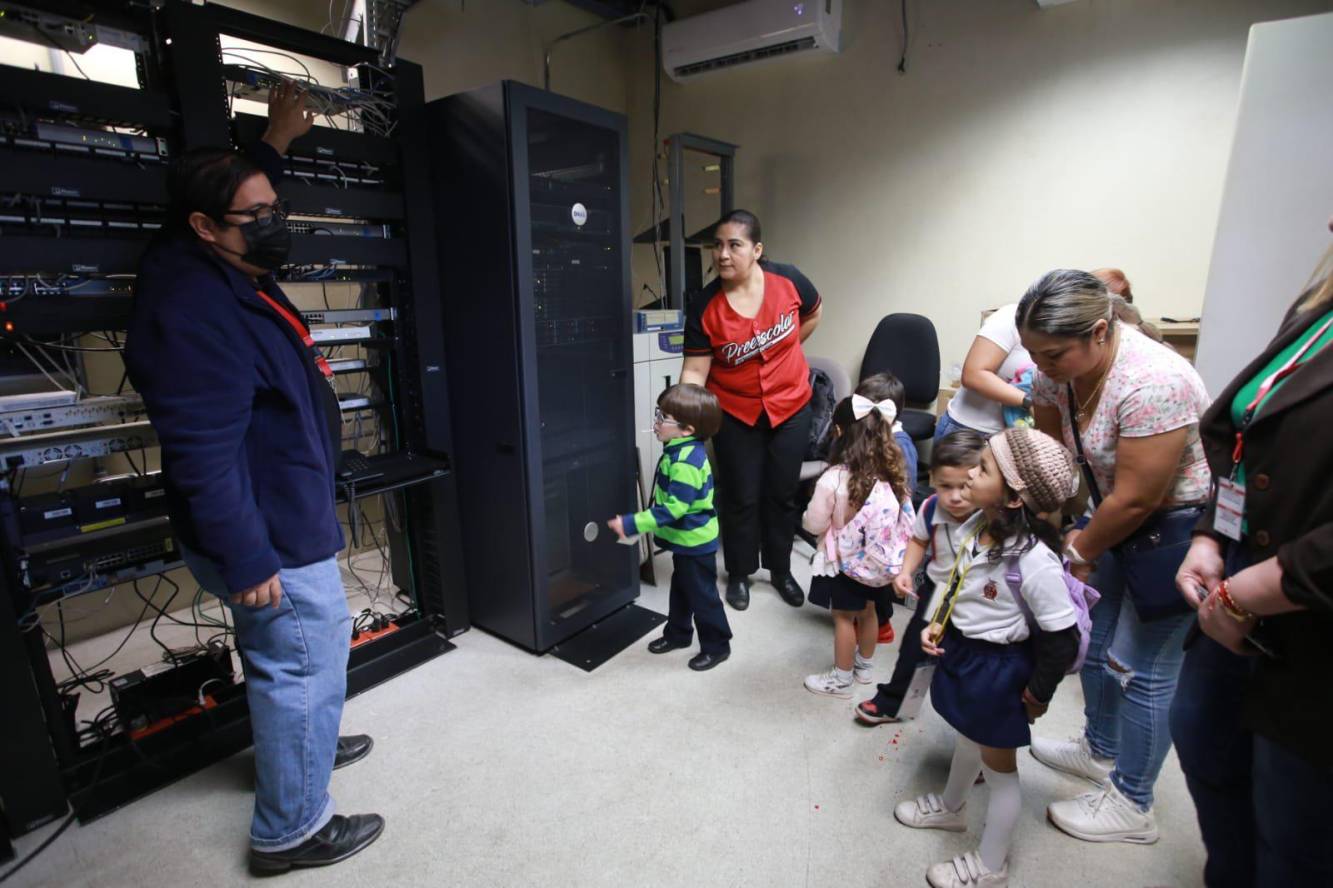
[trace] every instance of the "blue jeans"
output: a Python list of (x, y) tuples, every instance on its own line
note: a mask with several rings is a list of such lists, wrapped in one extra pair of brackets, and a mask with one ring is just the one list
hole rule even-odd
[[(346, 692), (346, 671), (350, 645), (351, 619), (336, 557), (305, 566), (279, 571), (283, 592), (279, 608), (231, 605), (246, 683), (256, 760), (255, 803), (251, 829), (252, 848), (275, 852), (295, 847), (325, 826), (334, 814), (334, 803), (328, 792)], [(227, 589), (215, 564), (196, 553), (183, 550), (182, 557), (202, 588), (227, 602)]]
[(959, 431), (976, 431), (984, 437), (990, 437), (990, 433), (982, 432), (957, 422), (950, 416), (946, 409), (937, 419), (932, 442), (933, 446), (937, 445), (942, 438), (951, 433)]
[(1120, 792), (1145, 810), (1152, 806), (1153, 788), (1171, 743), (1168, 718), (1184, 654), (1182, 644), (1194, 615), (1188, 614), (1141, 623), (1128, 595), (1118, 561), (1111, 552), (1101, 557), (1089, 584), (1101, 592), (1101, 599), (1092, 611), (1092, 631), (1086, 660), (1080, 676), (1085, 698), (1086, 736), (1093, 754), (1116, 760), (1110, 778)]
[[(1203, 879), (1208, 888), (1333, 884), (1333, 843), (1328, 842), (1327, 800), (1333, 793), (1333, 775), (1244, 728), (1242, 715), (1253, 659), (1235, 655), (1206, 636), (1198, 636), (1188, 650), (1171, 714), (1171, 729), (1186, 782), (1195, 805), (1207, 856)], [(1246, 567), (1245, 559), (1234, 551), (1227, 561), (1227, 576)]]

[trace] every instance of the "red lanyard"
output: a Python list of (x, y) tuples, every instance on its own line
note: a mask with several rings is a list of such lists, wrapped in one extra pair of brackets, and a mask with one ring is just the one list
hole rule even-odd
[(1243, 434), (1252, 421), (1259, 406), (1276, 385), (1292, 375), (1307, 363), (1303, 358), (1328, 330), (1333, 324), (1333, 318), (1330, 318), (1309, 338), (1302, 348), (1298, 351), (1278, 370), (1262, 382), (1254, 398), (1246, 408), (1236, 435), (1235, 445), (1233, 449), (1233, 476), (1235, 467), (1241, 464), (1243, 453)]
[[(315, 349), (316, 345), (308, 330), (299, 318), (275, 300), (262, 291), (256, 291), (259, 296), (283, 318), (293, 329), (301, 340), (308, 348)], [(314, 350), (314, 359), (317, 366), (325, 378), (331, 382), (334, 375), (332, 370), (325, 358), (316, 350)]]

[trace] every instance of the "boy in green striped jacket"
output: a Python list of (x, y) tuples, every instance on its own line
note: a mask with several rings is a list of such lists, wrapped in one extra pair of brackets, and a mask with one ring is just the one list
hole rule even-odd
[(642, 512), (617, 516), (606, 523), (620, 538), (650, 532), (674, 555), (668, 619), (662, 636), (647, 646), (654, 655), (691, 646), (696, 625), (702, 650), (687, 665), (696, 672), (710, 669), (729, 658), (731, 632), (717, 588), (716, 552), (718, 548), (718, 522), (714, 505), (714, 482), (704, 442), (719, 430), (723, 418), (716, 397), (709, 390), (695, 384), (679, 384), (666, 389), (658, 398), (653, 432), (666, 445), (655, 476), (653, 506)]

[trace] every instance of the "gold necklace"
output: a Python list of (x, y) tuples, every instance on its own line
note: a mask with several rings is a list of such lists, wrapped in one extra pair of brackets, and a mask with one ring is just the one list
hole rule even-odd
[(1118, 352), (1119, 339), (1118, 328), (1115, 333), (1111, 356), (1106, 368), (1100, 378), (1097, 385), (1089, 396), (1079, 407), (1073, 420), (1081, 426), (1088, 415), (1088, 408), (1098, 396), (1109, 375)]

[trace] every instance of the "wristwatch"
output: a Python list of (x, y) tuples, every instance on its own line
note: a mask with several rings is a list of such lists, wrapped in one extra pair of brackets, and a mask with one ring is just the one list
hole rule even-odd
[(1025, 393), (1023, 398), (1022, 405), (1021, 405), (1024, 410), (1031, 413), (1033, 409), (1033, 404), (1032, 395)]

